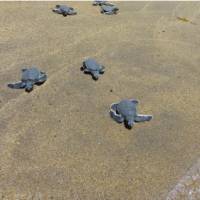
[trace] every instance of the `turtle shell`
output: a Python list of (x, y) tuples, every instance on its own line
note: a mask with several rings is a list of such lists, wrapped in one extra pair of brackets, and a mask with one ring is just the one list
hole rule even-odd
[(124, 117), (131, 116), (135, 116), (136, 114), (136, 105), (132, 102), (128, 100), (123, 100), (118, 104), (117, 105), (117, 109), (116, 111)]
[(38, 69), (34, 68), (29, 68), (31, 69), (27, 69), (23, 70), (22, 77), (22, 79), (20, 80), (25, 81), (29, 80), (34, 81), (38, 81), (40, 76), (40, 71)]
[(101, 8), (105, 11), (103, 12), (107, 12), (118, 11), (119, 10), (116, 6), (112, 5), (102, 5)]
[(93, 59), (86, 59), (88, 60), (84, 61), (84, 64), (87, 69), (91, 71), (99, 71), (101, 69), (99, 64)]

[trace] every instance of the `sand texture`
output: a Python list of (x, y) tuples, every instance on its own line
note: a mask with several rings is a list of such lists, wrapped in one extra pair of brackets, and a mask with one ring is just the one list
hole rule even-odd
[[(200, 2), (115, 2), (120, 9), (119, 14), (111, 16), (101, 15), (98, 7), (93, 7), (90, 2), (70, 2), (66, 3), (78, 10), (78, 15), (65, 17), (54, 13), (50, 10), (60, 2), (0, 2), (0, 158), (0, 199), (11, 199), (100, 200), (160, 200), (169, 199), (171, 194), (179, 195), (173, 190), (191, 167), (196, 164), (200, 157), (200, 105)], [(122, 124), (118, 124), (111, 119), (109, 115), (110, 104), (126, 98), (134, 98), (140, 101), (138, 109), (141, 114), (152, 114), (155, 118), (150, 122), (136, 124), (132, 130), (126, 129)], [(36, 86), (31, 93), (27, 93), (23, 90), (13, 90), (7, 87), (8, 83), (19, 81), (21, 68), (34, 65), (48, 74), (48, 81), (40, 86)], [(93, 81), (91, 76), (83, 74), (80, 69), (83, 60), (89, 57), (94, 58), (106, 67), (106, 72), (97, 82)]]

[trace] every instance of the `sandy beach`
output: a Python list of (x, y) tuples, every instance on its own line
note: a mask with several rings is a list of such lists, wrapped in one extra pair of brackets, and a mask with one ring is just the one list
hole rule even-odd
[[(200, 2), (115, 2), (121, 11), (116, 15), (102, 15), (97, 7), (92, 6), (90, 2), (69, 2), (65, 3), (77, 9), (78, 15), (64, 17), (50, 11), (55, 5), (63, 2), (0, 2), (0, 158), (0, 199), (15, 199), (100, 200), (179, 200), (175, 191), (172, 198), (170, 191), (174, 191), (179, 182), (198, 161), (200, 157), (200, 125), (199, 121), (200, 83)], [(128, 98), (134, 98), (139, 100), (138, 111), (143, 114), (152, 114), (154, 117), (152, 121), (144, 123), (138, 123), (130, 130), (112, 120), (109, 115), (109, 108), (112, 103)], [(13, 90), (7, 87), (8, 83), (20, 81), (21, 69), (34, 65), (48, 74), (48, 79), (42, 86), (36, 86), (31, 93), (27, 93), (23, 90)], [(94, 58), (106, 67), (106, 73), (97, 81), (92, 80), (91, 76), (83, 74), (80, 70), (83, 60), (90, 57)], [(191, 200), (186, 194), (185, 199)]]

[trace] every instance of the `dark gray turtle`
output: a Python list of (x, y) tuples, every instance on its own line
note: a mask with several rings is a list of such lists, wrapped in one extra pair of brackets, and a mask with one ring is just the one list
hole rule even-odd
[(152, 119), (152, 115), (145, 115), (137, 114), (137, 110), (136, 107), (138, 104), (140, 102), (134, 99), (130, 99), (128, 100), (123, 100), (118, 103), (113, 103), (110, 108), (110, 114), (113, 119), (117, 122), (120, 123), (124, 122), (126, 127), (130, 129), (131, 129), (135, 122), (140, 122), (149, 121)]
[(90, 58), (88, 59), (83, 62), (83, 66), (81, 68), (82, 71), (84, 71), (84, 73), (88, 73), (91, 74), (94, 80), (98, 80), (98, 79), (101, 73), (102, 74), (103, 74), (105, 70), (105, 67), (99, 64), (93, 59)]
[(117, 13), (119, 10), (119, 8), (114, 5), (102, 5), (101, 8), (101, 13), (104, 14), (110, 15), (114, 14), (118, 14)]
[(92, 5), (96, 6), (109, 5), (114, 5), (104, 0), (95, 0)]
[(74, 9), (74, 8), (66, 6), (67, 5), (56, 5), (56, 6), (52, 11), (56, 13), (61, 14), (66, 17), (68, 15), (76, 15), (77, 13)]
[(39, 85), (43, 83), (47, 80), (47, 76), (46, 73), (43, 72), (38, 70), (37, 68), (33, 67), (32, 68), (26, 69), (22, 69), (22, 77), (20, 82), (16, 83), (8, 84), (8, 87), (15, 89), (24, 89), (24, 87), (26, 91), (29, 92), (33, 89), (34, 85), (34, 84)]

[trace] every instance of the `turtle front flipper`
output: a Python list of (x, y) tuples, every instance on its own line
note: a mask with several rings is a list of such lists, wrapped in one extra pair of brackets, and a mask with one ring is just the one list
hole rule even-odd
[(8, 87), (14, 89), (21, 89), (25, 88), (26, 84), (23, 82), (17, 82), (19, 83), (14, 83), (8, 84)]
[(115, 103), (111, 105), (110, 111), (110, 115), (116, 122), (121, 123), (125, 120), (124, 119), (122, 116), (123, 115), (117, 114), (117, 109), (116, 111), (117, 107), (117, 103), (116, 105)]
[(151, 115), (137, 115), (135, 118), (135, 122), (142, 122), (149, 121), (154, 117)]

